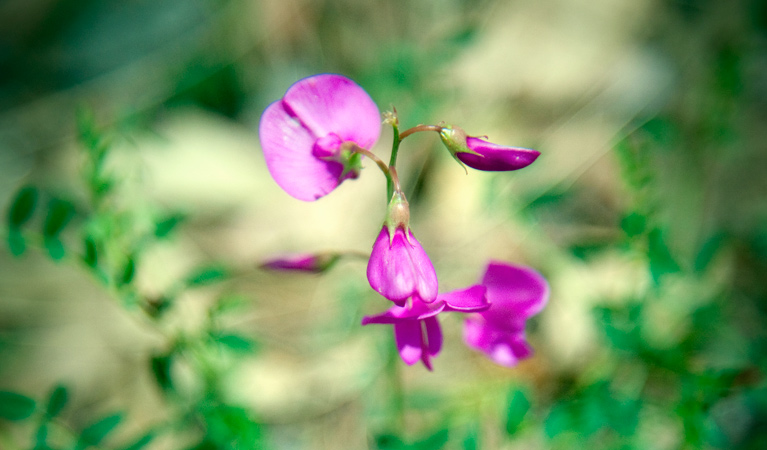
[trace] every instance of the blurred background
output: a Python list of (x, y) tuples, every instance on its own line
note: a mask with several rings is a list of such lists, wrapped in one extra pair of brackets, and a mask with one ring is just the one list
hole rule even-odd
[[(278, 0), (1, 0), (0, 5), (0, 206), (4, 213), (0, 259), (0, 449), (492, 449), (760, 449), (767, 445), (767, 176), (767, 2), (760, 0), (474, 0)], [(415, 135), (402, 143), (399, 171), (412, 207), (412, 228), (435, 264), (443, 292), (477, 282), (489, 258), (536, 267), (552, 285), (549, 306), (529, 323), (528, 336), (536, 354), (513, 369), (502, 368), (462, 345), (460, 316), (442, 319), (446, 342), (433, 371), (399, 362), (388, 326), (360, 326), (360, 319), (390, 306), (367, 285), (364, 258), (344, 259), (323, 275), (275, 274), (257, 268), (263, 259), (285, 252), (347, 251), (368, 253), (385, 215), (385, 180), (372, 164), (329, 196), (309, 204), (288, 197), (270, 178), (258, 145), (257, 127), (261, 112), (299, 78), (323, 72), (346, 74), (367, 90), (383, 112), (396, 106), (402, 127), (445, 122), (500, 144), (536, 148), (542, 154), (532, 166), (514, 173), (463, 172), (432, 134)], [(387, 159), (392, 137), (386, 126), (373, 152)]]

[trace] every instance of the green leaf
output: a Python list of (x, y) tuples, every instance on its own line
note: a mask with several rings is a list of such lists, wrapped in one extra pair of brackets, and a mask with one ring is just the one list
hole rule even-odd
[(53, 417), (57, 416), (66, 405), (68, 401), (69, 396), (68, 391), (65, 386), (61, 385), (57, 385), (52, 391), (46, 408), (46, 413), (49, 417)]
[(49, 205), (47, 214), (43, 228), (43, 235), (47, 238), (57, 237), (58, 235), (68, 223), (74, 214), (74, 208), (72, 204), (66, 201), (58, 199), (52, 199)]
[(135, 259), (133, 255), (129, 255), (126, 260), (122, 269), (117, 279), (118, 285), (123, 286), (129, 284), (133, 279), (135, 275), (136, 266)]
[(48, 252), (51, 258), (57, 261), (63, 259), (66, 254), (66, 251), (62, 242), (58, 237), (46, 237), (44, 240), (44, 245)]
[(155, 431), (150, 431), (132, 443), (127, 446), (122, 448), (121, 450), (139, 450), (143, 448), (149, 444), (155, 437)]
[(637, 236), (641, 234), (645, 231), (647, 221), (645, 216), (635, 212), (632, 212), (623, 218), (620, 223), (621, 229), (625, 232), (628, 237), (633, 237)]
[(8, 222), (9, 228), (19, 228), (31, 218), (37, 203), (38, 193), (37, 189), (33, 186), (25, 186), (17, 192), (12, 202), (8, 212)]
[(420, 441), (412, 445), (412, 449), (425, 450), (437, 450), (443, 448), (447, 442), (449, 437), (449, 433), (447, 429), (440, 429), (431, 435)]
[(505, 429), (508, 434), (512, 435), (516, 433), (525, 416), (529, 410), (531, 405), (530, 402), (521, 390), (514, 390), (509, 394), (508, 403), (506, 414)]
[(232, 350), (242, 352), (252, 352), (256, 347), (255, 343), (251, 340), (242, 336), (235, 334), (211, 334), (214, 341)]
[(212, 284), (223, 280), (229, 275), (226, 269), (220, 266), (211, 266), (207, 267), (201, 268), (191, 274), (186, 280), (186, 285), (190, 287), (200, 286)]
[(181, 223), (182, 223), (186, 216), (179, 214), (175, 214), (161, 220), (156, 223), (154, 233), (156, 237), (161, 239), (166, 237)]
[(0, 417), (8, 420), (17, 421), (25, 419), (32, 415), (36, 408), (36, 403), (33, 399), (17, 393), (5, 391), (0, 391)]
[(77, 447), (81, 449), (90, 446), (98, 446), (106, 437), (110, 433), (118, 426), (122, 419), (122, 414), (117, 413), (103, 418), (93, 423), (87, 427), (81, 432)]
[(701, 273), (703, 272), (725, 242), (725, 233), (719, 232), (712, 235), (703, 243), (699, 249), (694, 262), (694, 268), (696, 272)]
[(86, 236), (84, 239), (84, 247), (83, 262), (87, 265), (92, 268), (96, 268), (98, 264), (98, 250), (96, 242), (94, 236)]
[(26, 242), (22, 234), (18, 229), (14, 228), (10, 228), (8, 233), (7, 240), (8, 247), (12, 255), (17, 257), (22, 255), (26, 249)]
[(173, 390), (173, 383), (171, 373), (172, 357), (171, 354), (154, 356), (150, 360), (151, 369), (157, 383), (160, 388), (164, 391), (169, 391)]
[(648, 236), (648, 252), (651, 274), (656, 284), (660, 281), (661, 277), (667, 274), (678, 272), (680, 268), (674, 259), (665, 241), (662, 231), (659, 229), (653, 229)]

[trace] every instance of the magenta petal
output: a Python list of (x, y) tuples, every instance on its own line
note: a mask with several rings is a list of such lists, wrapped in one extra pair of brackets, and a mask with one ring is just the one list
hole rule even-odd
[(438, 292), (438, 283), (436, 273), (430, 259), (412, 233), (409, 233), (409, 242), (403, 229), (397, 228), (390, 244), (388, 228), (384, 226), (374, 244), (367, 268), (367, 277), (372, 288), (388, 299), (400, 304), (410, 297), (417, 297), (428, 303), (434, 301)]
[(398, 350), (403, 361), (409, 365), (414, 364), (421, 359), (423, 343), (422, 333), (420, 321), (412, 320), (399, 322), (394, 324), (395, 339)]
[(548, 284), (543, 276), (532, 269), (497, 261), (490, 261), (481, 283), (487, 287), (487, 298), (493, 306), (482, 314), (488, 321), (500, 324), (507, 323), (512, 319), (525, 320), (541, 311), (547, 302), (549, 294)]
[(380, 314), (372, 316), (365, 316), (362, 320), (362, 325), (375, 324), (392, 324), (407, 320), (419, 320), (435, 316), (441, 312), (445, 308), (445, 304), (441, 302), (425, 303), (418, 300), (414, 299), (411, 307), (399, 306), (393, 306), (386, 311)]
[(423, 321), (426, 331), (427, 340), (426, 353), (431, 356), (436, 356), (440, 351), (442, 347), (443, 338), (440, 326), (436, 316), (425, 318)]
[(341, 173), (343, 169), (342, 164), (327, 162), (316, 158), (312, 153), (316, 137), (285, 109), (282, 100), (270, 105), (262, 115), (259, 127), (259, 135), (268, 170), (278, 185), (290, 195), (300, 200), (313, 201), (329, 193), (338, 186)]
[(468, 148), (477, 154), (465, 152), (457, 152), (456, 156), (460, 161), (469, 166), (478, 170), (489, 171), (507, 171), (520, 169), (529, 165), (535, 161), (541, 153), (532, 149), (502, 146), (488, 142), (482, 139), (472, 137), (468, 137), (466, 141)]
[(344, 141), (352, 141), (364, 148), (370, 149), (379, 137), (381, 129), (381, 118), (378, 108), (365, 90), (348, 78), (334, 74), (322, 74), (300, 80), (288, 89), (283, 99), (286, 106), (318, 138), (334, 133)]
[(466, 312), (476, 312), (485, 310), (489, 308), (490, 304), (486, 296), (487, 288), (482, 285), (474, 285), (467, 288), (452, 291), (438, 295), (438, 301), (442, 301), (446, 303), (445, 311)]

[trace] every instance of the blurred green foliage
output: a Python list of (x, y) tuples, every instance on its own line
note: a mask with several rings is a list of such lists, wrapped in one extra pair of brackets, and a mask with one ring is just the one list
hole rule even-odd
[[(231, 37), (242, 31), (229, 24), (249, 4), (239, 1), (62, 1), (18, 17), (25, 27), (4, 27), (0, 58), (0, 113), (113, 77), (115, 87), (103, 95), (116, 98), (107, 110), (62, 108), (27, 121), (18, 158), (25, 158), (25, 148), (35, 148), (30, 170), (8, 194), (5, 228), (8, 253), (19, 259), (36, 250), (61, 263), (79, 266), (119, 301), (125, 311), (162, 336), (161, 346), (141, 358), (168, 412), (165, 420), (134, 429), (130, 412), (97, 412), (77, 402), (78, 394), (61, 384), (46, 392), (10, 392), (0, 380), (0, 448), (117, 449), (167, 448), (155, 443), (163, 439), (186, 449), (307, 448), (284, 436), (310, 427), (305, 417), (286, 427), (275, 418), (258, 416), (245, 403), (229, 397), (223, 387), (228, 371), (244, 358), (256, 358), (269, 343), (228, 324), (244, 307), (236, 293), (214, 291), (242, 274), (227, 262), (209, 261), (191, 269), (163, 292), (146, 292), (135, 282), (147, 251), (163, 246), (193, 220), (192, 212), (127, 196), (121, 166), (113, 164), (115, 142), (128, 139), (136, 129), (147, 130), (164, 114), (193, 105), (243, 124), (299, 77), (322, 71), (340, 72), (355, 78), (384, 107), (395, 101), (403, 123), (428, 123), (457, 96), (434, 78), (463, 51), (483, 37), (482, 22), (499, 2), (448, 1), (438, 9), (450, 18), (437, 30), (422, 25), (422, 18), (435, 12), (427, 2), (337, 1), (299, 2), (302, 24), (272, 51), (268, 37), (258, 34), (241, 49)], [(642, 32), (642, 46), (669, 59), (676, 80), (662, 107), (649, 114), (640, 113), (627, 124), (612, 148), (626, 193), (621, 202), (607, 204), (587, 184), (555, 184), (508, 207), (516, 219), (520, 203), (528, 226), (552, 241), (568, 264), (579, 267), (613, 254), (641, 263), (652, 282), (618, 302), (595, 299), (591, 317), (599, 339), (590, 359), (572, 368), (546, 368), (543, 374), (512, 380), (477, 380), (477, 391), (443, 392), (438, 386), (404, 389), (393, 350), (375, 379), (383, 394), (354, 399), (364, 404), (368, 447), (384, 450), (423, 449), (537, 448), (654, 449), (761, 449), (767, 441), (767, 211), (763, 187), (765, 160), (767, 3), (759, 0), (733, 1), (734, 14), (726, 15), (710, 1), (659, 1), (651, 16), (656, 27)], [(74, 134), (82, 154), (77, 189), (62, 188), (45, 178), (49, 169), (44, 150)], [(171, 326), (181, 297), (193, 290), (209, 301), (201, 329), (192, 332)], [(407, 177), (414, 207), (438, 187), (435, 175), (436, 158), (424, 157)], [(346, 285), (337, 326), (352, 337), (361, 311), (357, 285)], [(600, 234), (574, 233), (563, 238), (546, 232), (559, 226), (605, 230)], [(558, 263), (543, 260), (542, 271), (555, 277)], [(466, 407), (476, 396), (484, 399), (479, 406)], [(494, 210), (503, 201), (489, 193)], [(150, 67), (144, 78), (130, 75)]]

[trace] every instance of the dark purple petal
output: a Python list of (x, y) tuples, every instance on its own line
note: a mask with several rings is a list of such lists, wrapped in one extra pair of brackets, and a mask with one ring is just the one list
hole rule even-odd
[(533, 163), (541, 153), (532, 149), (502, 146), (488, 142), (482, 139), (471, 137), (466, 138), (467, 147), (477, 154), (465, 152), (457, 152), (456, 157), (465, 164), (477, 170), (490, 171), (508, 171), (521, 169)]
[(364, 89), (348, 78), (334, 74), (322, 74), (300, 80), (289, 88), (283, 99), (287, 109), (292, 112), (313, 135), (319, 138), (333, 133), (342, 140), (355, 142), (361, 147), (368, 149), (374, 145), (380, 135), (381, 127), (381, 118), (378, 108)]
[(384, 226), (374, 244), (367, 268), (367, 277), (372, 288), (388, 299), (401, 305), (404, 301), (411, 297), (417, 297), (428, 303), (434, 301), (438, 292), (438, 283), (436, 273), (430, 259), (412, 233), (409, 233), (409, 241), (406, 237), (403, 229), (397, 228), (392, 239), (390, 240), (388, 228)]
[(489, 308), (490, 304), (486, 296), (487, 288), (482, 285), (474, 285), (469, 287), (444, 293), (438, 295), (437, 301), (446, 302), (445, 311), (466, 312), (476, 312), (485, 310)]
[(412, 365), (421, 359), (423, 352), (423, 339), (421, 325), (420, 321), (412, 320), (399, 322), (394, 324), (395, 341), (401, 357), (406, 364)]
[(277, 184), (290, 195), (303, 201), (313, 201), (327, 194), (337, 187), (343, 167), (340, 163), (322, 161), (313, 156), (313, 148), (316, 137), (295, 118), (284, 109), (282, 101), (278, 101), (270, 105), (262, 115), (259, 127), (259, 136), (267, 167)]

